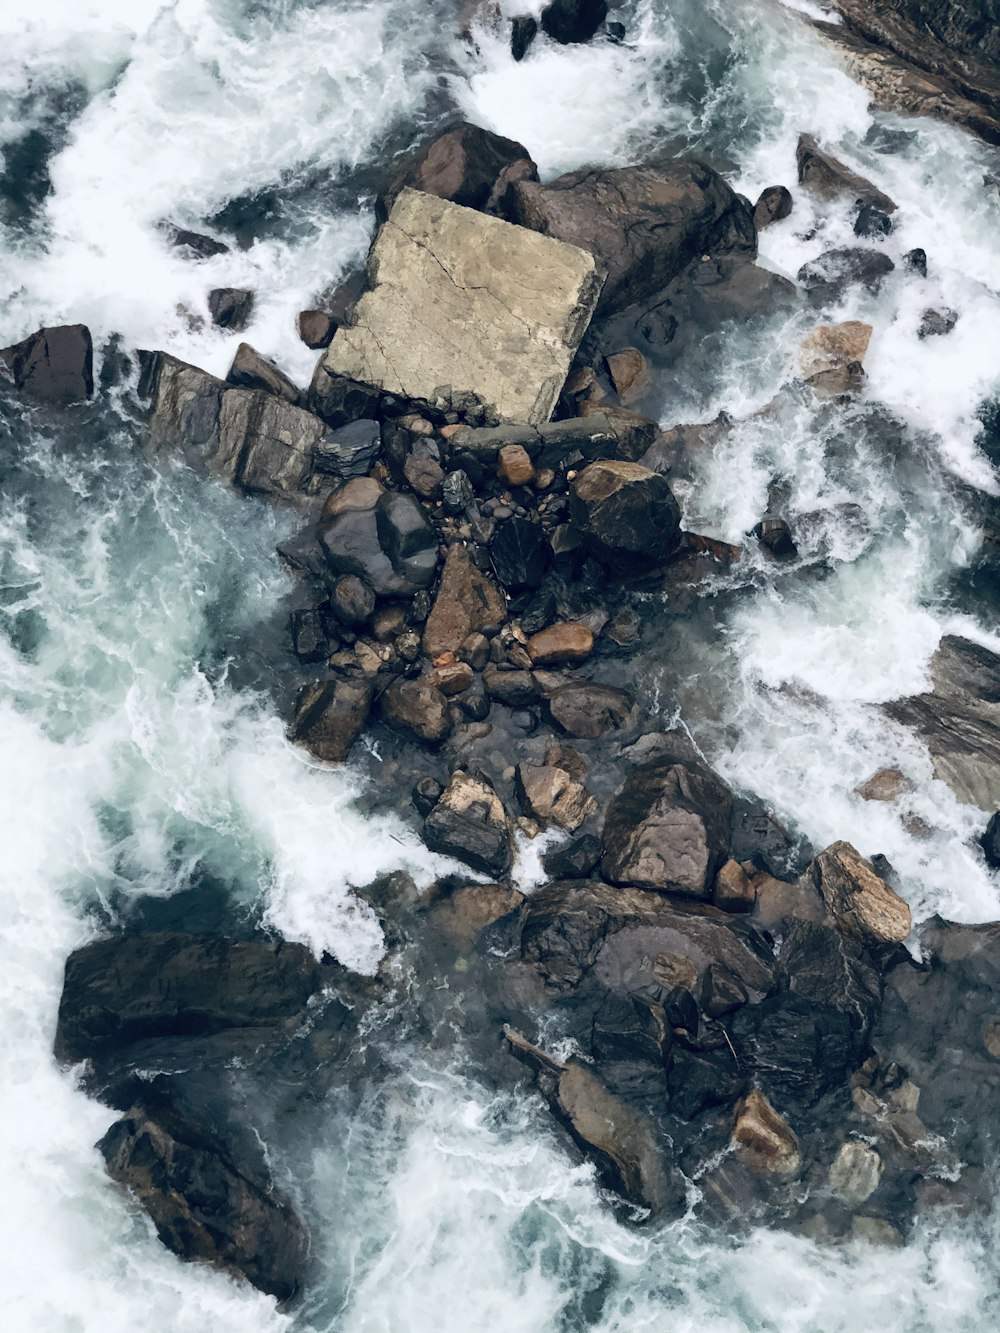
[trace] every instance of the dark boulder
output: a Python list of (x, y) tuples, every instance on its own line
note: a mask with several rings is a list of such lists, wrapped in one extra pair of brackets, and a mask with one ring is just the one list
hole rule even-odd
[(313, 664), (327, 659), (333, 650), (323, 617), (317, 608), (293, 610), (290, 617), (290, 632), (293, 651), (302, 664)]
[(437, 563), (437, 538), (418, 503), (411, 496), (388, 492), (367, 478), (356, 478), (333, 494), (339, 503), (333, 513), (329, 501), (320, 522), (317, 535), (328, 565), (334, 575), (359, 575), (369, 583), (377, 596), (404, 597), (432, 584)]
[(680, 509), (665, 478), (639, 464), (612, 460), (602, 460), (589, 465), (571, 483), (570, 521), (589, 552), (615, 572), (625, 574), (650, 570), (665, 563), (678, 545), (680, 530)]
[(608, 11), (606, 0), (553, 0), (541, 12), (541, 27), (545, 34), (560, 44), (576, 44), (589, 42), (606, 20)]
[(340, 679), (313, 683), (303, 688), (298, 697), (289, 734), (291, 739), (301, 744), (317, 758), (326, 762), (341, 763), (346, 761), (353, 745), (365, 727), (371, 709), (373, 686), (368, 681)]
[(43, 328), (17, 344), (0, 350), (0, 360), (10, 372), (16, 389), (30, 399), (54, 407), (62, 407), (85, 401), (93, 395), (93, 347), (90, 331), (83, 325)]
[(958, 312), (950, 308), (928, 308), (923, 312), (918, 330), (918, 337), (922, 340), (928, 337), (944, 336), (951, 332), (958, 320)]
[(597, 739), (609, 733), (627, 729), (635, 724), (638, 714), (634, 699), (629, 693), (616, 687), (587, 682), (579, 684), (573, 683), (560, 687), (550, 694), (547, 701), (552, 720), (566, 735), (586, 739)]
[(345, 480), (367, 475), (378, 457), (381, 447), (381, 433), (378, 421), (363, 418), (341, 426), (326, 436), (314, 453), (314, 469), (320, 474)]
[(434, 685), (422, 680), (406, 680), (390, 686), (381, 696), (379, 706), (382, 719), (391, 728), (409, 739), (430, 745), (437, 745), (451, 733), (451, 722), (445, 696)]
[(753, 221), (758, 231), (789, 216), (793, 208), (793, 200), (790, 192), (785, 186), (772, 186), (766, 188), (759, 197), (754, 209)]
[(906, 252), (903, 256), (903, 266), (908, 271), (914, 273), (923, 278), (927, 278), (927, 258), (925, 250), (919, 247)]
[(336, 580), (330, 592), (330, 609), (335, 618), (343, 624), (356, 628), (369, 620), (376, 608), (376, 595), (371, 585), (363, 576), (347, 574)]
[(136, 1105), (109, 1129), (97, 1146), (104, 1157), (110, 1177), (128, 1190), (150, 1215), (162, 1244), (184, 1260), (205, 1262), (236, 1275), (284, 1304), (299, 1293), (306, 1275), (309, 1236), (290, 1203), (265, 1180), (261, 1183), (200, 1127), (167, 1105), (149, 1110)]
[(490, 555), (498, 581), (511, 593), (539, 587), (551, 565), (553, 557), (552, 548), (541, 526), (526, 519), (514, 517), (498, 525), (489, 547)]
[(477, 210), (486, 208), (511, 175), (537, 180), (537, 169), (523, 145), (466, 122), (461, 122), (427, 142), (401, 163), (386, 190), (376, 201), (376, 214), (379, 222), (385, 222), (397, 197), (403, 189), (410, 188)]
[(895, 202), (864, 177), (853, 171), (820, 147), (811, 135), (801, 134), (796, 153), (799, 182), (817, 196), (824, 199), (843, 197), (861, 206), (871, 205), (888, 214), (896, 210)]
[(854, 223), (854, 235), (865, 238), (878, 238), (889, 235), (893, 229), (893, 221), (891, 215), (873, 204), (864, 204), (860, 209)]
[(432, 851), (457, 858), (477, 870), (500, 880), (509, 873), (513, 858), (513, 845), (510, 825), (502, 803), (493, 788), (484, 781), (456, 770), (444, 792), (426, 819), (424, 825), (424, 841)]
[(297, 327), (300, 339), (310, 350), (320, 350), (326, 348), (332, 340), (337, 328), (337, 323), (326, 311), (315, 309), (301, 311), (297, 318)]
[(272, 394), (294, 405), (299, 405), (301, 396), (293, 382), (270, 361), (263, 357), (250, 344), (243, 342), (239, 346), (227, 376), (227, 383), (241, 388), (257, 390)]
[(768, 553), (776, 559), (791, 559), (796, 557), (798, 553), (789, 524), (782, 518), (774, 516), (767, 516), (753, 528), (753, 534)]
[(553, 880), (585, 879), (590, 876), (602, 856), (603, 846), (601, 839), (593, 834), (583, 834), (545, 854), (542, 860), (543, 869), (548, 877)]
[(987, 864), (992, 868), (1000, 868), (1000, 811), (992, 815), (980, 840)]
[(357, 420), (376, 418), (380, 405), (380, 392), (371, 387), (330, 373), (324, 365), (324, 359), (320, 357), (309, 389), (307, 407), (330, 427), (335, 430)]
[(756, 235), (749, 203), (735, 194), (717, 172), (697, 161), (680, 159), (658, 166), (576, 171), (547, 184), (524, 180), (511, 185), (501, 201), (501, 212), (511, 221), (591, 251), (607, 277), (596, 313), (602, 317), (653, 296), (680, 274), (692, 260), (706, 254), (738, 254), (751, 260), (756, 254)]
[(255, 299), (253, 291), (242, 289), (223, 288), (212, 290), (208, 296), (208, 307), (214, 324), (223, 329), (234, 332), (241, 332), (247, 327), (252, 315)]
[(841, 248), (829, 251), (803, 265), (797, 273), (797, 280), (815, 302), (830, 302), (840, 299), (850, 287), (862, 286), (872, 293), (878, 292), (884, 279), (896, 267), (885, 252), (872, 249)]
[(654, 764), (638, 768), (608, 805), (604, 828), (605, 853), (601, 871), (610, 882), (705, 898), (711, 893), (716, 874), (727, 858), (733, 795), (715, 776), (680, 764), (660, 765)]
[(533, 15), (521, 15), (513, 18), (511, 25), (511, 52), (513, 59), (517, 62), (523, 60), (535, 38), (538, 31), (538, 23)]
[(171, 236), (171, 244), (174, 248), (185, 251), (188, 257), (198, 260), (206, 259), (229, 253), (231, 248), (226, 244), (208, 235), (181, 228), (173, 228)]

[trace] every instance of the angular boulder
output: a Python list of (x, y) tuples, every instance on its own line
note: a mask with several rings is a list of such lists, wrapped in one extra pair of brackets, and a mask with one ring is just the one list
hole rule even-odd
[(432, 659), (445, 652), (457, 653), (470, 634), (487, 629), (497, 629), (505, 621), (507, 613), (506, 600), (493, 581), (473, 565), (466, 548), (458, 543), (448, 548), (440, 583), (430, 615), (424, 627), (423, 644), (425, 653)]
[(376, 216), (381, 223), (387, 219), (400, 193), (408, 188), (475, 210), (484, 210), (511, 178), (537, 179), (537, 169), (523, 145), (475, 125), (462, 121), (434, 137), (407, 156), (394, 173), (387, 190), (376, 200)]
[(680, 509), (665, 478), (639, 464), (614, 460), (602, 460), (585, 467), (570, 485), (570, 521), (589, 552), (613, 571), (625, 574), (650, 570), (667, 562), (680, 541)]
[(607, 18), (608, 6), (606, 0), (553, 0), (541, 10), (540, 22), (543, 32), (559, 44), (578, 44), (590, 41)]
[(238, 346), (233, 362), (227, 375), (227, 383), (240, 388), (259, 390), (272, 394), (294, 405), (300, 405), (301, 394), (293, 382), (270, 361), (259, 354), (250, 344), (243, 342)]
[(526, 813), (544, 825), (553, 824), (572, 833), (599, 808), (595, 798), (563, 768), (553, 765), (534, 765), (521, 763), (516, 770), (516, 788), (520, 802)]
[(796, 156), (799, 182), (815, 195), (821, 199), (846, 198), (859, 205), (872, 206), (890, 215), (896, 209), (895, 202), (864, 177), (853, 171), (820, 147), (811, 135), (802, 134), (797, 145)]
[(797, 279), (815, 302), (827, 302), (839, 300), (850, 287), (861, 286), (873, 293), (877, 293), (884, 279), (895, 267), (891, 259), (883, 251), (871, 249), (838, 248), (825, 253), (803, 265), (797, 273)]
[(63, 407), (85, 401), (93, 396), (93, 345), (89, 329), (84, 324), (43, 328), (17, 344), (0, 349), (0, 360), (10, 371), (16, 389), (30, 399), (54, 407)]
[(629, 693), (617, 687), (588, 683), (563, 685), (548, 696), (548, 705), (551, 718), (565, 734), (582, 739), (597, 739), (610, 732), (623, 730), (634, 724), (638, 714), (634, 699)]
[(841, 841), (833, 844), (814, 859), (811, 869), (812, 876), (832, 916), (841, 928), (872, 944), (900, 943), (908, 937), (913, 926), (909, 905), (874, 871), (872, 866), (847, 842)]
[(636, 770), (608, 806), (604, 829), (605, 853), (602, 863), (602, 872), (610, 882), (703, 898), (710, 894), (717, 872), (726, 859), (733, 795), (716, 777), (679, 764), (653, 765)]
[(322, 364), (329, 374), (418, 401), (474, 404), (501, 420), (541, 423), (549, 419), (599, 295), (600, 283), (592, 256), (579, 249), (408, 188), (400, 194), (369, 255), (369, 288), (355, 306), (352, 324), (339, 328)]
[(317, 530), (317, 537), (330, 570), (335, 575), (356, 575), (364, 578), (380, 597), (406, 597), (432, 584), (438, 559), (437, 538), (420, 505), (412, 496), (386, 491), (367, 477), (350, 480), (328, 500)]
[(325, 762), (342, 763), (346, 761), (354, 744), (366, 725), (371, 708), (373, 689), (371, 683), (361, 680), (338, 679), (318, 682), (304, 687), (297, 699), (294, 716), (289, 732), (290, 739), (302, 745), (317, 758)]
[(406, 737), (430, 745), (438, 744), (451, 733), (451, 723), (445, 697), (433, 684), (422, 680), (406, 680), (393, 685), (382, 694), (379, 702), (380, 714), (388, 726)]
[(732, 1138), (738, 1158), (751, 1170), (761, 1175), (794, 1176), (801, 1170), (802, 1161), (797, 1137), (783, 1117), (779, 1115), (760, 1091), (754, 1089), (738, 1104)]
[(424, 822), (424, 841), (432, 851), (457, 858), (473, 868), (496, 878), (503, 878), (509, 871), (514, 857), (511, 830), (503, 805), (493, 788), (483, 781), (458, 770)]

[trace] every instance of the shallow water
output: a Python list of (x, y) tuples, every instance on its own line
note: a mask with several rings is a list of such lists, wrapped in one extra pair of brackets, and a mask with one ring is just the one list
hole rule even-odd
[[(851, 299), (839, 313), (875, 324), (866, 395), (901, 422), (901, 447), (864, 425), (789, 409), (774, 419), (744, 421), (701, 467), (683, 501), (700, 530), (738, 542), (764, 510), (771, 476), (785, 479), (789, 513), (825, 515), (801, 569), (780, 576), (752, 556), (744, 594), (720, 597), (718, 615), (649, 673), (666, 711), (704, 685), (711, 704), (689, 718), (697, 740), (725, 775), (765, 799), (792, 830), (819, 845), (841, 837), (888, 856), (916, 913), (982, 921), (1000, 915), (999, 887), (973, 845), (984, 818), (936, 782), (921, 744), (879, 718), (876, 705), (920, 688), (941, 634), (957, 631), (996, 645), (996, 617), (950, 595), (980, 542), (970, 496), (997, 486), (978, 439), (978, 407), (1000, 387), (998, 197), (980, 183), (998, 155), (947, 126), (875, 113), (818, 36), (777, 0), (636, 0), (621, 7), (627, 41), (565, 49), (540, 41), (520, 66), (487, 32), (473, 51), (452, 36), (458, 4), (373, 0), (91, 0), (85, 7), (52, 0), (39, 18), (0, 12), (0, 149), (25, 173), (27, 134), (36, 185), (0, 211), (0, 344), (47, 323), (86, 321), (99, 343), (118, 332), (127, 350), (156, 346), (223, 373), (239, 339), (205, 323), (206, 293), (217, 285), (251, 285), (259, 298), (247, 339), (303, 383), (314, 359), (295, 339), (294, 315), (364, 255), (376, 178), (369, 166), (456, 112), (527, 143), (546, 176), (589, 162), (619, 164), (665, 148), (706, 154), (750, 197), (773, 182), (795, 187), (795, 141), (813, 132), (897, 199), (901, 219), (888, 253), (924, 246), (931, 276), (923, 283), (896, 274), (878, 299)], [(285, 515), (142, 455), (123, 392), (104, 409), (54, 422), (15, 412), (0, 420), (4, 468), (0, 515), (0, 780), (7, 827), (2, 865), (0, 1159), (6, 1188), (0, 1222), (8, 1327), (38, 1333), (132, 1329), (322, 1330), (983, 1329), (996, 1326), (999, 1283), (993, 1224), (928, 1221), (902, 1250), (830, 1249), (761, 1229), (738, 1242), (691, 1223), (636, 1231), (608, 1212), (589, 1168), (570, 1163), (534, 1098), (490, 1092), (417, 1042), (394, 1042), (392, 1073), (359, 1109), (334, 1094), (307, 1140), (281, 1148), (316, 1237), (317, 1281), (293, 1316), (222, 1276), (177, 1262), (106, 1179), (94, 1143), (114, 1116), (79, 1093), (50, 1057), (63, 960), (72, 948), (144, 895), (175, 896), (212, 884), (232, 922), (258, 921), (369, 973), (382, 953), (380, 926), (350, 890), (397, 866), (429, 879), (435, 864), (404, 823), (357, 813), (360, 772), (322, 770), (287, 744), (272, 690), (280, 615), (292, 588), (273, 551), (290, 526)], [(683, 365), (663, 376), (664, 425), (752, 414), (789, 376), (803, 317), (787, 327), (725, 333), (696, 375)], [(846, 208), (817, 215), (799, 191), (792, 217), (761, 235), (761, 262), (783, 275), (852, 236)], [(273, 191), (269, 219), (229, 206), (247, 247), (196, 265), (169, 249), (160, 224), (203, 226), (231, 202)], [(910, 808), (932, 831), (917, 839), (891, 808), (859, 800), (855, 787), (881, 765), (898, 764), (915, 783)], [(941, 303), (961, 313), (948, 338), (916, 340), (920, 310)], [(860, 504), (868, 522), (852, 529), (835, 518), (842, 503)], [(886, 130), (913, 136), (888, 152)]]

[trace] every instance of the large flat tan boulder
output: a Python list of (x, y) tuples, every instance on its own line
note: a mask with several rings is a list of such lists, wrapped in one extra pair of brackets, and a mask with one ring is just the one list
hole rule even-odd
[(502, 420), (539, 424), (549, 419), (600, 292), (601, 281), (592, 255), (571, 245), (411, 189), (401, 191), (369, 257), (369, 287), (356, 304), (352, 324), (339, 329), (323, 361), (327, 371), (393, 394), (426, 401), (475, 402)]

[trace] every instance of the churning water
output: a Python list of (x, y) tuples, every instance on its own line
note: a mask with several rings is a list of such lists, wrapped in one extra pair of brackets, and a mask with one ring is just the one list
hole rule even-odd
[[(982, 185), (997, 153), (940, 124), (877, 113), (800, 16), (822, 6), (759, 0), (627, 0), (625, 43), (561, 49), (541, 40), (521, 65), (487, 32), (474, 50), (457, 39), (459, 0), (48, 0), (44, 7), (0, 6), (0, 144), (7, 170), (0, 206), (0, 346), (46, 323), (87, 322), (98, 344), (119, 333), (127, 349), (156, 346), (223, 373), (238, 341), (202, 319), (213, 286), (251, 286), (259, 295), (247, 339), (302, 383), (313, 361), (295, 337), (293, 316), (364, 253), (371, 223), (369, 165), (456, 112), (526, 143), (546, 176), (586, 163), (623, 164), (664, 148), (708, 155), (746, 195), (794, 179), (797, 135), (814, 132), (901, 205), (890, 254), (924, 246), (931, 276), (845, 300), (842, 315), (874, 324), (867, 393), (905, 424), (904, 449), (802, 410), (752, 418), (789, 376), (801, 325), (726, 333), (702, 375), (664, 381), (663, 425), (712, 419), (722, 410), (742, 421), (700, 468), (683, 500), (693, 527), (738, 542), (766, 508), (769, 478), (782, 476), (790, 515), (816, 514), (825, 577), (778, 581), (760, 565), (711, 642), (723, 726), (707, 715), (690, 723), (718, 767), (818, 845), (839, 837), (890, 856), (918, 916), (1000, 917), (998, 886), (969, 845), (984, 820), (935, 781), (921, 745), (877, 716), (875, 705), (920, 689), (943, 632), (998, 643), (993, 615), (948, 595), (980, 542), (970, 498), (997, 485), (979, 445), (977, 410), (1000, 382), (1000, 203)], [(13, 411), (0, 421), (4, 481), (0, 498), (0, 807), (4, 814), (0, 932), (0, 1169), (4, 1326), (21, 1333), (241, 1330), (698, 1330), (987, 1329), (998, 1323), (997, 1238), (986, 1223), (925, 1223), (904, 1249), (828, 1248), (762, 1229), (736, 1241), (687, 1222), (648, 1232), (623, 1228), (605, 1208), (590, 1168), (570, 1164), (532, 1098), (492, 1093), (401, 1044), (392, 1075), (360, 1110), (337, 1105), (290, 1168), (312, 1224), (322, 1277), (293, 1315), (221, 1275), (176, 1261), (107, 1179), (93, 1146), (113, 1114), (82, 1096), (50, 1056), (63, 962), (69, 951), (138, 898), (221, 884), (228, 909), (371, 972), (383, 947), (377, 921), (349, 889), (397, 866), (429, 878), (434, 862), (404, 825), (356, 812), (359, 776), (319, 769), (287, 745), (266, 677), (289, 584), (274, 553), (288, 520), (186, 472), (144, 461), (124, 393), (57, 427)], [(786, 276), (822, 251), (853, 240), (847, 208), (816, 215), (802, 193), (791, 218), (761, 234), (761, 262)], [(199, 227), (222, 210), (246, 246), (196, 266), (169, 248), (161, 223)], [(854, 795), (859, 781), (891, 762), (915, 783), (910, 810), (930, 832)], [(949, 338), (916, 339), (921, 309), (948, 305), (961, 316)], [(860, 527), (837, 520), (851, 504), (866, 516)]]

